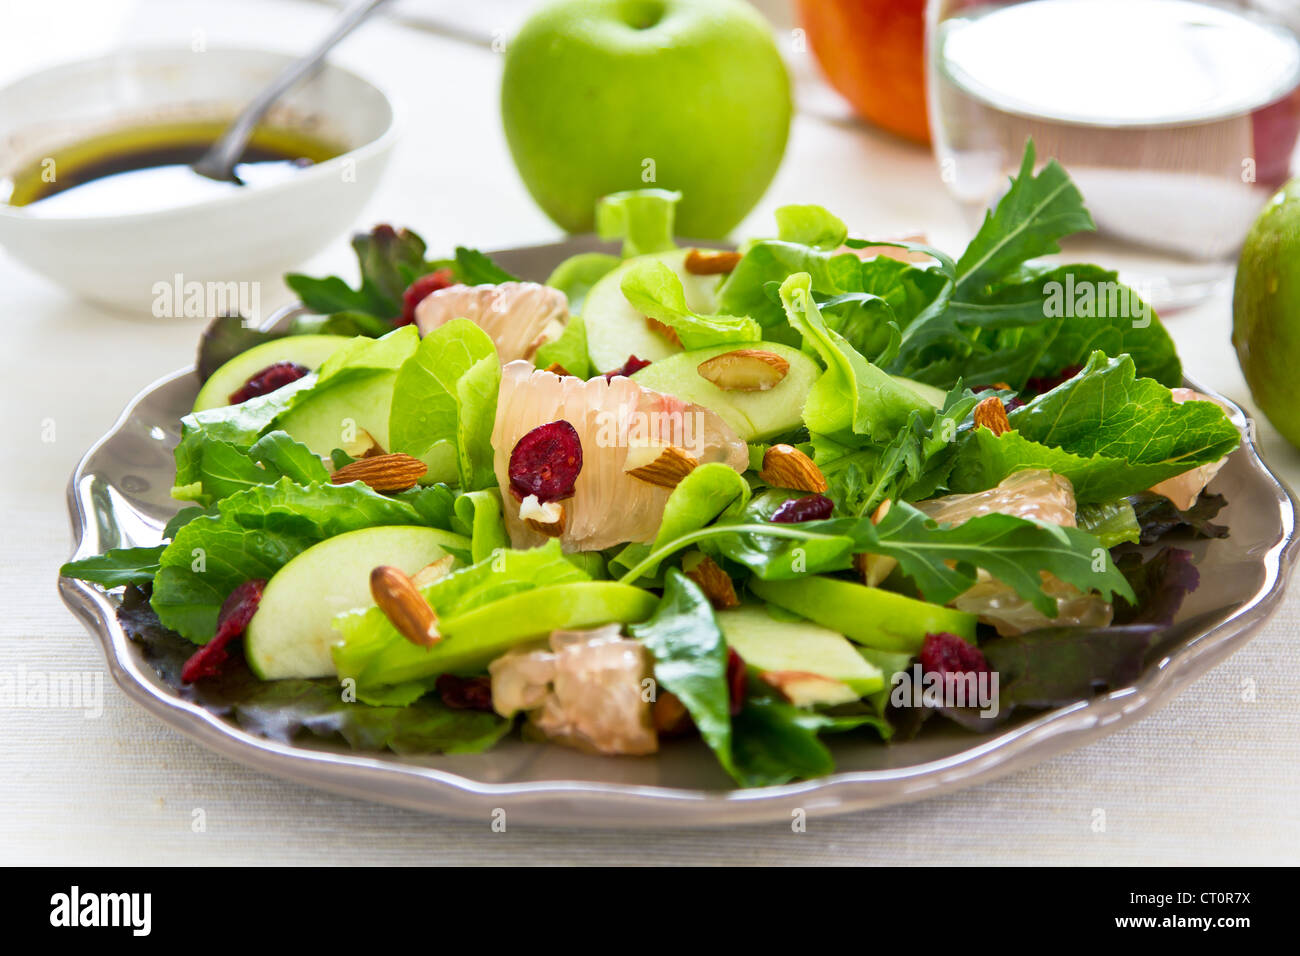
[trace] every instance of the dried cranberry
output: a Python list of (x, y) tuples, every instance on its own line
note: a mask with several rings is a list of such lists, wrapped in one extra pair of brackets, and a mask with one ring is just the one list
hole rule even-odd
[(725, 677), (728, 688), (729, 696), (730, 713), (734, 716), (740, 712), (744, 704), (748, 682), (747, 668), (742, 658), (734, 649), (728, 648), (728, 658), (726, 666)]
[(630, 355), (623, 365), (618, 369), (605, 373), (604, 376), (607, 381), (611, 381), (616, 376), (630, 376), (651, 364), (650, 360), (643, 360), (638, 358), (634, 355)]
[(573, 496), (575, 483), (583, 465), (583, 451), (577, 431), (568, 421), (558, 420), (533, 429), (522, 437), (511, 452), (508, 469), (510, 488), (521, 499), (534, 494), (541, 503), (565, 499)]
[(1074, 377), (1083, 369), (1083, 365), (1075, 364), (1064, 367), (1057, 373), (1051, 376), (1031, 377), (1027, 380), (1024, 393), (1035, 396), (1050, 391)]
[(182, 667), (181, 680), (189, 684), (199, 679), (219, 675), (229, 658), (228, 644), (244, 633), (259, 605), (267, 582), (262, 579), (251, 579), (237, 586), (224, 601), (219, 611), (215, 636), (190, 657)]
[(431, 293), (455, 285), (454, 274), (448, 269), (440, 269), (417, 278), (403, 293), (403, 309), (401, 317), (395, 320), (394, 324), (399, 327), (414, 323), (416, 306)]
[(802, 497), (790, 499), (782, 503), (769, 520), (778, 523), (796, 523), (814, 520), (822, 520), (830, 517), (834, 507), (832, 499), (820, 494), (813, 494)]
[(493, 711), (490, 677), (483, 676), (464, 678), (448, 674), (438, 676), (435, 687), (443, 703), (450, 708), (485, 711)]
[(979, 648), (957, 636), (947, 632), (928, 633), (924, 639), (919, 658), (924, 673), (936, 673), (940, 675), (989, 672), (989, 667), (985, 658)]
[(270, 393), (308, 374), (309, 369), (293, 362), (284, 361), (275, 363), (263, 369), (254, 375), (238, 390), (229, 396), (229, 403), (233, 405), (242, 403), (252, 398)]

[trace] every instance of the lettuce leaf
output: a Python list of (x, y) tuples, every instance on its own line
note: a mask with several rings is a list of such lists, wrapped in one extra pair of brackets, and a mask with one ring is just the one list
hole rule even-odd
[(848, 230), (844, 222), (821, 206), (815, 205), (789, 205), (778, 208), (774, 213), (778, 229), (778, 237), (781, 241), (800, 244), (823, 250), (834, 250), (843, 245), (848, 237)]
[(1142, 491), (1161, 481), (1224, 457), (1239, 445), (1240, 434), (1218, 405), (1208, 402), (1175, 403), (1168, 389), (1152, 379), (1137, 378), (1133, 361), (1128, 355), (1112, 359), (1096, 351), (1080, 374), (1009, 414), (1012, 430), (996, 437), (987, 429), (976, 429), (964, 440), (950, 481), (955, 491), (976, 491), (991, 487), (1015, 470), (1044, 467), (1071, 479), (1078, 503), (1106, 502)]
[(679, 192), (656, 189), (644, 189), (619, 192), (605, 196), (598, 201), (595, 216), (597, 233), (602, 240), (623, 239), (622, 254), (624, 258), (676, 249), (674, 226), (676, 207), (683, 195)]
[(695, 313), (688, 307), (681, 280), (665, 263), (655, 260), (646, 260), (631, 266), (619, 285), (625, 297), (641, 313), (671, 327), (676, 333), (685, 349), (692, 350), (718, 345), (756, 342), (761, 338), (762, 330), (756, 322), (746, 316)]
[[(347, 485), (317, 484), (302, 486), (285, 477), (273, 484), (263, 484), (235, 493), (217, 503), (214, 514), (196, 517), (179, 530), (161, 554), (151, 602), (162, 623), (194, 643), (205, 643), (213, 635), (220, 605), (235, 586), (254, 577), (268, 579), (284, 564), (315, 543), (348, 531), (380, 525), (432, 525), (428, 516), (443, 513), (417, 506), (413, 498), (402, 499), (379, 494), (358, 481)], [(446, 488), (428, 491), (439, 499), (447, 495)]]
[[(418, 457), (431, 466), (427, 480), (457, 482), (464, 491), (496, 486), (490, 438), (495, 415), (500, 376), (499, 360), (492, 339), (470, 320), (457, 317), (421, 339), (418, 348), (401, 366), (395, 383), (389, 425), (390, 450)], [(454, 471), (446, 468), (453, 461)]]
[(881, 444), (886, 443), (906, 424), (912, 412), (933, 414), (932, 406), (880, 369), (866, 361), (842, 336), (828, 328), (811, 293), (811, 276), (803, 272), (787, 278), (780, 288), (780, 298), (790, 324), (804, 339), (805, 347), (820, 356), (826, 370), (810, 390), (804, 404), (803, 419), (811, 433), (833, 437), (857, 434)]

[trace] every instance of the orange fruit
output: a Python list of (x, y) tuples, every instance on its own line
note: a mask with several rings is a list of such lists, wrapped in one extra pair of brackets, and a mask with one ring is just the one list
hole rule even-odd
[(925, 0), (798, 0), (801, 21), (815, 55), (830, 84), (851, 103), (858, 115), (884, 129), (919, 143), (930, 143), (926, 104), (924, 21)]

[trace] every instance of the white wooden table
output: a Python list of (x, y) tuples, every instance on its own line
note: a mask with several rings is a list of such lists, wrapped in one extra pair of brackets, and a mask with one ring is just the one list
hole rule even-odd
[[(506, 832), (373, 805), (293, 786), (218, 758), (157, 723), (105, 681), (103, 715), (35, 708), (0, 711), (0, 862), (137, 863), (827, 863), (1084, 863), (1297, 862), (1300, 858), (1300, 588), (1253, 642), (1155, 717), (1099, 743), (981, 788), (913, 805), (811, 823), (798, 835), (787, 826), (648, 835), (513, 827)], [(55, 571), (71, 549), (63, 488), (78, 458), (143, 384), (191, 360), (200, 322), (108, 313), (70, 298), (0, 253), (0, 384), (4, 412), (0, 459), (0, 583), (0, 672), (52, 670), (104, 673), (102, 654), (55, 595)], [(341, 48), (336, 59), (376, 77), (407, 104), (412, 122), (386, 182), (357, 225), (387, 221), (416, 227), (436, 250), (460, 242), (487, 249), (555, 238), (558, 232), (533, 205), (512, 169), (497, 119), (500, 58), (489, 49), (406, 26), (376, 22)], [(861, 233), (924, 230), (941, 246), (959, 249), (966, 233), (927, 153), (853, 124), (803, 56), (791, 52), (803, 106), (778, 180), (740, 233), (769, 228), (771, 209), (788, 202), (823, 202)], [(130, 42), (252, 42), (296, 52), (320, 31), (332, 12), (327, 6), (286, 0), (93, 0), (87, 2), (0, 0), (0, 83), (34, 68)], [(1223, 298), (1169, 320), (1189, 373), (1249, 408), (1250, 401), (1228, 341), (1231, 304)], [(1300, 457), (1262, 420), (1260, 430), (1269, 462), (1288, 482), (1300, 482)], [(350, 253), (343, 238), (303, 271), (351, 273)], [(519, 5), (481, 3), (508, 31)], [(441, 14), (437, 0), (404, 0), (400, 13)], [(473, 148), (443, 149), (449, 138)], [(200, 809), (207, 828), (194, 832)]]

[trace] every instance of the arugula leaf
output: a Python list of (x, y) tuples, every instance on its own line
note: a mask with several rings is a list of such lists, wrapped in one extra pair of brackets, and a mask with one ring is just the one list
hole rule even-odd
[[(456, 318), (422, 338), (417, 349), (401, 366), (395, 383), (389, 423), (390, 450), (418, 457), (430, 465), (429, 481), (456, 481), (464, 491), (497, 486), (490, 440), (500, 379), (500, 365), (492, 339), (469, 319)], [(436, 467), (451, 459), (456, 464), (449, 474)]]
[(671, 327), (677, 334), (685, 350), (694, 350), (716, 345), (756, 342), (762, 337), (761, 327), (747, 316), (694, 313), (687, 305), (681, 280), (665, 263), (655, 260), (646, 260), (630, 266), (619, 287), (632, 306), (645, 315)]
[(658, 684), (678, 697), (689, 713), (704, 742), (710, 747), (725, 770), (743, 784), (731, 754), (731, 726), (729, 686), (726, 678), (728, 649), (709, 602), (697, 585), (676, 569), (669, 569), (663, 595), (653, 616), (643, 623), (629, 626), (629, 633), (645, 645), (654, 659), (654, 676)]
[(327, 538), (360, 528), (384, 525), (429, 525), (424, 513), (410, 502), (382, 495), (357, 482), (345, 485), (317, 484), (303, 487), (284, 477), (274, 484), (260, 484), (220, 500), (213, 514), (196, 517), (179, 530), (160, 556), (152, 603), (162, 623), (195, 643), (204, 643), (213, 635), (220, 605), (233, 588), (251, 578), (267, 578), (304, 549)]
[(361, 285), (355, 290), (339, 277), (314, 278), (293, 272), (285, 276), (285, 281), (308, 309), (321, 314), (352, 313), (374, 316), (387, 321), (387, 331), (392, 329), (392, 320), (401, 315), (403, 293), (409, 284), (429, 270), (424, 258), (425, 244), (417, 234), (406, 229), (396, 230), (388, 225), (378, 225), (368, 233), (359, 233), (352, 238), (352, 246), (360, 265)]
[(595, 216), (597, 233), (602, 240), (623, 239), (622, 254), (624, 258), (658, 252), (670, 251), (677, 248), (673, 236), (676, 207), (683, 195), (679, 192), (657, 189), (645, 189), (619, 192), (604, 196), (598, 201)]
[(1083, 198), (1063, 168), (1054, 160), (1050, 160), (1038, 175), (1034, 175), (1036, 153), (1033, 141), (1028, 140), (1018, 175), (1012, 179), (1010, 189), (993, 210), (986, 214), (983, 224), (957, 263), (954, 288), (958, 297), (972, 290), (977, 290), (1008, 274), (1028, 260), (1061, 251), (1058, 240), (1075, 233), (1095, 230), (1095, 224), (1083, 204)]
[(60, 576), (90, 581), (109, 589), (125, 585), (138, 584), (151, 581), (159, 569), (159, 560), (166, 545), (158, 546), (112, 549), (100, 555), (65, 563), (60, 569)]
[[(955, 526), (942, 526), (908, 503), (897, 501), (877, 526), (866, 520), (855, 521), (845, 529), (856, 539), (855, 550), (896, 558), (902, 573), (914, 581), (928, 602), (945, 604), (975, 584), (974, 568), (982, 568), (1009, 586), (1049, 617), (1057, 616), (1056, 602), (1042, 590), (1041, 571), (1046, 571), (1084, 591), (1096, 591), (1108, 599), (1113, 593), (1131, 599), (1132, 589), (1094, 536), (1079, 530), (997, 514), (980, 515)], [(813, 523), (834, 526), (834, 522)]]
[(1137, 379), (1133, 362), (1127, 355), (1112, 359), (1095, 351), (1082, 373), (1008, 414), (1013, 431), (995, 437), (988, 429), (973, 430), (960, 448), (951, 483), (956, 491), (976, 491), (991, 487), (1015, 470), (1043, 467), (1071, 479), (1078, 503), (1109, 501), (1141, 491), (1192, 468), (1218, 460), (1236, 448), (1241, 435), (1219, 406), (1209, 402), (1175, 403), (1168, 389), (1151, 379)]
[(328, 481), (330, 474), (320, 459), (307, 446), (295, 441), (283, 430), (275, 430), (266, 434), (253, 444), (248, 451), (249, 458), (261, 464), (276, 477), (284, 476), (301, 485)]
[(848, 230), (844, 222), (821, 206), (813, 205), (788, 205), (778, 208), (775, 212), (779, 240), (786, 242), (795, 243), (825, 250), (835, 250), (844, 244), (848, 236)]
[(458, 246), (455, 250), (455, 267), (453, 271), (458, 281), (466, 285), (495, 284), (520, 280), (500, 267), (481, 251)]
[(811, 276), (803, 272), (787, 278), (780, 288), (780, 298), (790, 323), (804, 338), (805, 346), (818, 354), (827, 368), (807, 394), (803, 412), (804, 421), (811, 433), (832, 436), (851, 434), (863, 435), (880, 444), (889, 441), (898, 429), (905, 425), (911, 412), (929, 412), (933, 408), (915, 393), (866, 360), (841, 336), (828, 328), (811, 294)]

